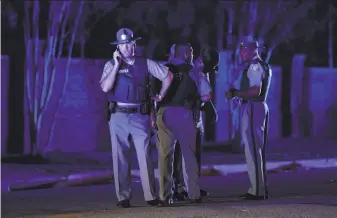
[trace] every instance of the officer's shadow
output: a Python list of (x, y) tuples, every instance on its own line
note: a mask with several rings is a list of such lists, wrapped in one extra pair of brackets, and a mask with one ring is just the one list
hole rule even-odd
[(180, 201), (170, 205), (170, 206), (174, 207), (189, 206), (203, 206), (211, 204), (226, 204), (243, 202), (244, 200), (237, 197), (227, 197), (213, 196), (215, 197), (210, 197), (204, 198), (202, 202), (200, 203), (191, 203), (188, 201)]

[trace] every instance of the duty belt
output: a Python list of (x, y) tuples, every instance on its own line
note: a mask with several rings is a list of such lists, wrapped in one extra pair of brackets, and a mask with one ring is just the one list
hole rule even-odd
[(128, 107), (116, 106), (116, 112), (126, 113), (129, 114), (133, 113), (137, 113), (139, 109), (138, 107)]
[(263, 103), (264, 101), (250, 100), (242, 99), (241, 102), (241, 104), (246, 104), (250, 102), (258, 102)]

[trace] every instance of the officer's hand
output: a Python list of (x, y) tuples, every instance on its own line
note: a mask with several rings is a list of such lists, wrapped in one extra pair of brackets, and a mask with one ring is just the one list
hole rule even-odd
[(162, 99), (156, 96), (151, 98), (153, 101), (160, 102), (161, 100)]
[(120, 65), (122, 61), (122, 57), (120, 52), (117, 48), (113, 54), (113, 60), (114, 58), (115, 65), (119, 66)]
[(162, 96), (158, 94), (158, 95), (155, 96), (151, 98), (153, 101), (160, 102), (162, 100)]
[(225, 93), (226, 98), (228, 99), (232, 99), (234, 96), (233, 97), (233, 92), (231, 91), (229, 91)]
[(225, 94), (227, 99), (231, 99), (235, 97), (235, 92), (239, 91), (238, 90), (234, 88), (232, 88), (227, 92)]

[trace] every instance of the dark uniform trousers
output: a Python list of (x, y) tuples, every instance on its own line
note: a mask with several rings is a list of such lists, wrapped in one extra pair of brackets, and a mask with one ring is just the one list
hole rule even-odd
[(200, 198), (199, 176), (199, 172), (196, 154), (196, 125), (193, 117), (193, 113), (191, 110), (187, 110), (183, 107), (161, 107), (157, 114), (158, 137), (159, 183), (160, 190), (159, 195), (161, 200), (168, 200), (172, 195), (172, 168), (174, 148), (175, 141), (178, 140), (180, 144), (182, 155), (183, 176), (187, 191), (190, 199), (196, 199)]
[[(183, 173), (182, 168), (182, 154), (179, 141), (178, 140), (175, 144), (174, 154), (173, 167), (173, 175), (172, 173), (174, 184), (174, 189), (173, 191), (180, 193), (184, 191), (186, 191), (185, 188)], [(202, 142), (203, 132), (201, 128), (197, 128), (196, 135), (196, 155), (198, 167), (198, 175), (200, 178), (201, 170), (201, 151), (202, 147), (201, 146)]]

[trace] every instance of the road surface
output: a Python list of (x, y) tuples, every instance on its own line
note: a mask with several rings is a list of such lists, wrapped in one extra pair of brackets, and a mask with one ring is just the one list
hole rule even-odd
[(116, 209), (116, 199), (113, 184), (107, 185), (58, 188), (39, 190), (2, 193), (2, 218), (15, 217), (89, 217), (152, 218), (202, 218), (206, 217), (213, 218), (217, 217), (222, 218), (264, 218), (282, 217), (289, 218), (293, 217), (332, 218), (337, 218), (337, 168), (313, 170), (298, 169), (288, 172), (278, 172), (269, 174), (270, 199), (266, 201), (244, 201), (238, 200), (237, 196), (246, 192), (248, 185), (247, 173), (231, 174), (227, 176), (205, 177), (201, 178), (201, 186), (212, 194), (200, 204), (177, 203), (171, 207), (159, 208), (148, 208), (143, 200), (141, 187), (138, 178), (133, 179), (133, 191), (132, 208), (124, 209)]

